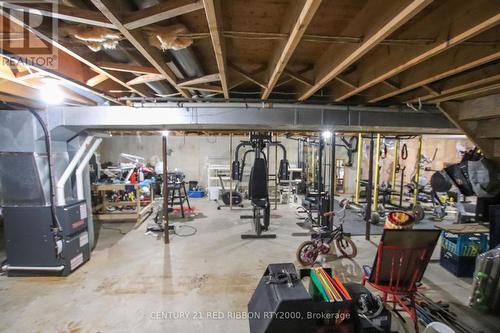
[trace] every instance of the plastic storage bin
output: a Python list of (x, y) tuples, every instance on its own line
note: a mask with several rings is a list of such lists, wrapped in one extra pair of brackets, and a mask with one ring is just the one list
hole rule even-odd
[(470, 256), (459, 256), (452, 252), (443, 248), (441, 250), (440, 262), (441, 266), (458, 277), (472, 277), (475, 269), (475, 261), (476, 257)]
[(462, 257), (475, 257), (484, 252), (488, 250), (488, 238), (487, 234), (456, 234), (448, 232), (443, 232), (442, 236), (442, 240), (441, 247), (446, 250), (456, 255)]
[(204, 197), (205, 193), (204, 191), (188, 191), (188, 197), (191, 198), (200, 198)]

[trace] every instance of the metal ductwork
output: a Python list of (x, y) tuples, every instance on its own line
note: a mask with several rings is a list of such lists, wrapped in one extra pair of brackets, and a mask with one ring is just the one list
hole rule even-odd
[[(118, 45), (116, 49), (112, 50), (113, 49), (102, 49), (113, 61), (121, 63), (129, 63), (134, 62), (138, 63), (133, 55), (119, 45)], [(169, 85), (163, 81), (158, 81), (154, 82), (149, 82), (145, 83), (149, 88), (159, 95), (166, 95), (175, 92), (173, 88)]]
[[(203, 76), (204, 74), (203, 70), (196, 56), (193, 51), (192, 46), (186, 47), (188, 48), (177, 50), (168, 50), (173, 59), (175, 64), (178, 68), (185, 78), (193, 78)], [(134, 4), (141, 10), (160, 4), (160, 0), (133, 0)], [(206, 95), (206, 92), (200, 92), (201, 95)]]

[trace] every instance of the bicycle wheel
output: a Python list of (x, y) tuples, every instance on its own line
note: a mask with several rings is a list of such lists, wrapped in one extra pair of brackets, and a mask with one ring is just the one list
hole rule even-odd
[(354, 258), (357, 254), (357, 248), (354, 242), (349, 238), (342, 236), (335, 240), (336, 244), (337, 247), (344, 257), (350, 258)]
[(305, 241), (298, 247), (296, 255), (297, 259), (301, 265), (306, 266), (312, 266), (315, 262), (318, 256), (319, 252), (319, 251), (314, 241)]

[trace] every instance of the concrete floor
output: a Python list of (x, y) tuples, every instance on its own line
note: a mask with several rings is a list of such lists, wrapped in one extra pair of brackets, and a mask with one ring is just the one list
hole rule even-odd
[[(108, 223), (100, 230), (97, 244), (90, 261), (68, 277), (46, 277), (12, 278), (0, 275), (0, 332), (229, 332), (249, 332), (248, 321), (244, 319), (207, 319), (207, 312), (233, 313), (247, 311), (247, 303), (268, 263), (295, 262), (296, 247), (308, 237), (295, 237), (291, 234), (303, 230), (298, 227), (294, 209), (284, 206), (272, 212), (272, 231), (279, 236), (273, 240), (242, 240), (239, 235), (251, 230), (250, 220), (241, 220), (238, 216), (250, 213), (247, 211), (223, 209), (217, 212), (215, 203), (202, 199), (191, 202), (201, 214), (186, 219), (185, 224), (196, 227), (199, 231), (192, 237), (171, 236), (171, 245), (165, 246), (162, 239), (144, 234), (147, 221), (137, 229), (132, 229), (132, 223)], [(423, 283), (430, 288), (426, 293), (434, 300), (440, 299), (452, 304), (462, 318), (467, 318), (477, 331), (498, 332), (500, 320), (494, 317), (481, 315), (466, 307), (471, 288), (471, 279), (458, 279), (446, 271), (435, 261), (429, 265)], [(353, 237), (358, 247), (358, 257), (354, 260), (340, 259), (327, 261), (343, 281), (361, 281), (361, 265), (372, 264), (379, 236), (373, 236), (373, 242), (365, 241), (363, 237)], [(178, 314), (184, 311), (190, 319), (165, 318), (168, 312)], [(202, 319), (193, 319), (201, 313)]]

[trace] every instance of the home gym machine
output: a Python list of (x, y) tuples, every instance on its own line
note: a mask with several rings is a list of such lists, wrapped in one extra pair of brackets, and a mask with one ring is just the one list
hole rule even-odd
[[(270, 203), (268, 189), (268, 159), (263, 149), (272, 146), (276, 146), (281, 148), (283, 153), (283, 158), (280, 162), (279, 168), (278, 179), (287, 179), (289, 163), (286, 158), (286, 148), (278, 141), (273, 141), (271, 132), (250, 132), (250, 141), (243, 141), (236, 147), (235, 154), (235, 158), (232, 164), (232, 172), (231, 176), (233, 180), (242, 181), (245, 167), (246, 159), (249, 153), (254, 153), (254, 162), (250, 173), (248, 191), (248, 195), (252, 205), (253, 211), (253, 221), (255, 234), (245, 234), (241, 236), (243, 239), (252, 238), (275, 238), (276, 234), (262, 234), (262, 231), (268, 231), (270, 220)], [(241, 161), (239, 158), (239, 150), (244, 147), (251, 147), (251, 149), (246, 150)]]
[[(418, 221), (422, 220), (425, 214), (423, 209), (417, 200), (417, 192), (411, 191), (411, 201), (409, 207), (403, 206), (404, 188), (406, 165), (401, 166), (400, 161), (405, 161), (408, 156), (407, 144), (403, 144), (400, 151), (401, 140), (411, 139), (412, 137), (393, 136), (395, 137), (383, 136), (380, 133), (376, 134), (371, 134), (367, 137), (370, 141), (369, 171), (368, 173), (369, 177), (368, 181), (361, 180), (361, 168), (363, 148), (363, 136), (359, 134), (358, 139), (357, 182), (354, 203), (361, 205), (361, 216), (372, 224), (377, 225), (386, 217), (386, 204), (393, 208), (411, 211)], [(390, 183), (384, 183), (380, 184), (380, 174), (381, 168), (380, 161), (385, 159), (388, 154), (388, 145), (386, 140), (394, 140), (394, 158)], [(411, 180), (420, 179), (420, 168), (421, 164), (417, 163)], [(420, 161), (422, 157), (422, 138), (419, 136), (419, 144), (417, 154), (417, 161)], [(361, 185), (365, 185), (365, 191), (366, 203), (362, 204), (360, 199), (362, 196)], [(396, 177), (399, 175), (400, 180), (399, 185), (399, 190), (396, 190)], [(399, 204), (395, 204), (392, 200), (395, 197), (399, 197)], [(384, 142), (384, 148), (381, 150), (382, 142)]]
[[(464, 196), (477, 196), (477, 201), (474, 219), (476, 221), (489, 221), (491, 230), (490, 236), (491, 245), (494, 246), (500, 242), (500, 222), (498, 217), (500, 210), (500, 168), (494, 161), (486, 158), (482, 155), (477, 148), (465, 153), (460, 163), (453, 164), (448, 166), (442, 170), (434, 173), (431, 178), (431, 185), (434, 192), (449, 192), (454, 186)], [(457, 223), (463, 222), (459, 217)]]

